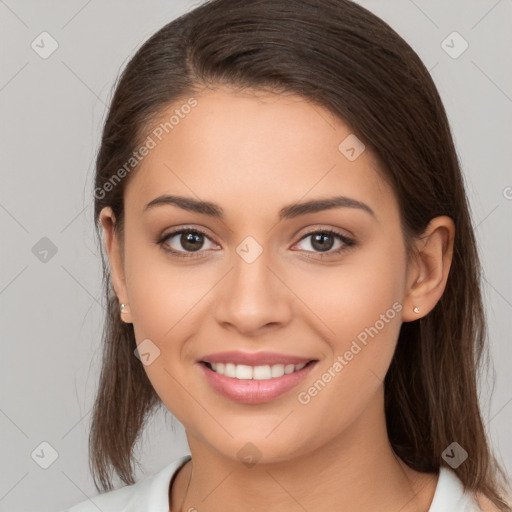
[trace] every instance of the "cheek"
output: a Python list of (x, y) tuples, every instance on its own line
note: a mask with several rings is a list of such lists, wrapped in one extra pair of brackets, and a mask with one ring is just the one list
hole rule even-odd
[[(341, 349), (345, 343), (376, 323), (385, 337), (391, 324), (400, 324), (401, 318), (399, 312), (405, 286), (405, 253), (401, 244), (391, 242), (397, 239), (388, 235), (376, 236), (366, 245), (347, 254), (339, 265), (330, 267), (303, 267), (308, 270), (296, 269), (290, 276), (294, 283), (294, 291), (329, 329), (329, 338), (339, 341), (334, 348)], [(380, 316), (384, 315), (385, 328), (383, 328)], [(395, 325), (394, 334), (398, 331)]]
[(376, 258), (373, 267), (354, 265), (350, 272), (340, 272), (338, 277), (333, 276), (329, 281), (332, 291), (331, 300), (321, 299), (318, 293), (316, 305), (321, 317), (334, 332), (329, 335), (329, 349), (333, 352), (327, 356), (314, 376), (298, 390), (296, 399), (299, 405), (298, 418), (326, 418), (323, 427), (323, 437), (333, 437), (345, 429), (362, 414), (381, 389), (395, 350), (401, 324), (400, 266), (394, 266), (393, 259)]
[(166, 257), (162, 249), (146, 240), (126, 236), (126, 281), (136, 342), (153, 354), (151, 363), (143, 366), (155, 390), (165, 404), (183, 423), (187, 424), (187, 418), (180, 413), (191, 406), (187, 402), (190, 398), (183, 387), (190, 388), (189, 381), (195, 382), (190, 373), (190, 365), (197, 355), (190, 352), (194, 344), (189, 342), (210, 314), (212, 302), (211, 290), (218, 280), (218, 275), (206, 270), (207, 266), (181, 265)]
[[(383, 236), (374, 239), (371, 245), (352, 254), (343, 265), (331, 270), (326, 279), (311, 280), (304, 286), (315, 292), (308, 294), (308, 304), (329, 328), (329, 347), (332, 352), (326, 360), (322, 370), (329, 373), (324, 378), (333, 384), (328, 385), (337, 396), (342, 397), (346, 407), (359, 407), (358, 403), (364, 404), (365, 395), (370, 396), (382, 382), (392, 360), (402, 321), (402, 304), (405, 273), (405, 252), (400, 244), (391, 242), (394, 238), (390, 236)], [(334, 373), (336, 378), (329, 377)], [(339, 362), (333, 367), (335, 360)], [(324, 394), (326, 400), (329, 393)], [(325, 281), (325, 286), (319, 285)]]
[(145, 239), (134, 236), (126, 241), (126, 283), (129, 296), (133, 322), (138, 343), (143, 338), (152, 338), (157, 343), (161, 343), (165, 340), (176, 336), (176, 331), (183, 330), (182, 326), (187, 324), (189, 315), (192, 316), (201, 297), (205, 295), (212, 286), (205, 277), (205, 273), (197, 267), (181, 265), (166, 255), (163, 249)]

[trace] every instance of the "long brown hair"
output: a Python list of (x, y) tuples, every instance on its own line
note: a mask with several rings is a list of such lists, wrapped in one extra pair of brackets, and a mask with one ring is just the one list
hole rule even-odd
[(127, 170), (126, 165), (165, 108), (191, 97), (204, 87), (231, 86), (298, 94), (342, 118), (378, 158), (382, 175), (392, 186), (398, 199), (404, 240), (410, 254), (412, 238), (421, 235), (433, 217), (444, 215), (452, 217), (456, 230), (452, 263), (444, 294), (431, 312), (419, 320), (402, 324), (396, 351), (385, 380), (385, 410), (389, 439), (396, 454), (410, 467), (420, 472), (436, 472), (445, 463), (441, 454), (454, 440), (470, 454), (467, 460), (454, 470), (466, 489), (483, 493), (502, 510), (510, 510), (504, 500), (507, 476), (490, 450), (478, 402), (477, 379), (481, 370), (487, 335), (480, 285), (481, 269), (461, 171), (444, 107), (429, 72), (411, 47), (386, 23), (366, 9), (348, 0), (209, 0), (166, 25), (143, 44), (124, 69), (117, 84), (105, 124), (96, 164), (94, 213), (102, 260), (107, 311), (103, 339), (104, 347), (103, 362), (89, 440), (91, 468), (97, 490), (112, 490), (112, 469), (125, 484), (133, 484), (133, 450), (148, 417), (162, 404), (134, 353), (136, 345), (132, 324), (123, 324), (103, 250), (98, 218), (102, 207), (110, 206), (115, 214), (117, 234), (123, 239), (123, 191), (137, 167)]

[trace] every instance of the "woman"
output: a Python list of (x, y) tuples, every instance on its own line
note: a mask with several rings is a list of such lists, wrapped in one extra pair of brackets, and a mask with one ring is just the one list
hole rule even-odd
[[(503, 473), (490, 450), (478, 404), (476, 374), (485, 345), (485, 323), (480, 290), (480, 267), (464, 186), (445, 111), (431, 77), (414, 50), (384, 22), (357, 4), (343, 0), (212, 0), (168, 24), (150, 38), (130, 61), (119, 80), (104, 129), (95, 179), (95, 218), (109, 259), (103, 268), (108, 311), (105, 327), (105, 353), (90, 437), (91, 463), (98, 490), (110, 491), (70, 509), (191, 511), (258, 510), (430, 511), (509, 510)], [(191, 453), (134, 485), (131, 452), (147, 417), (162, 404), (184, 425)], [(112, 491), (111, 469), (129, 486)]]

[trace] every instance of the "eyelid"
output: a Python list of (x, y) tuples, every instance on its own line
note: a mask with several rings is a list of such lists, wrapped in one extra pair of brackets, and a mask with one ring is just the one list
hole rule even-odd
[[(347, 233), (347, 230), (341, 230), (343, 229), (325, 225), (317, 225), (311, 228), (305, 228), (308, 230), (301, 234), (299, 240), (301, 240), (306, 236), (320, 232), (328, 232), (333, 233), (342, 237), (348, 240), (351, 240), (355, 237), (352, 235)], [(292, 237), (299, 236), (297, 233), (300, 233), (300, 230)]]

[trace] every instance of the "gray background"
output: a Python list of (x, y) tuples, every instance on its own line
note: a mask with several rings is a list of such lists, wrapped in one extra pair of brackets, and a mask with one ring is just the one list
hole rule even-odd
[[(97, 382), (103, 314), (99, 252), (93, 235), (92, 198), (93, 165), (108, 102), (116, 75), (144, 40), (173, 18), (198, 4), (190, 1), (102, 2), (97, 0), (45, 1), (0, 0), (1, 73), (0, 77), (1, 147), (0, 227), (1, 231), (0, 300), (2, 346), (0, 420), (1, 446), (0, 511), (58, 511), (96, 494), (88, 468), (87, 449), (90, 413)], [(491, 440), (499, 459), (512, 475), (512, 380), (511, 373), (512, 347), (510, 341), (512, 306), (510, 256), (512, 249), (510, 225), (512, 203), (511, 146), (512, 76), (506, 55), (511, 47), (512, 2), (508, 0), (462, 1), (376, 0), (359, 2), (385, 20), (407, 40), (430, 69), (448, 113), (463, 168), (485, 274), (484, 294), (489, 323), (490, 353), (497, 376), (491, 400), (492, 375), (481, 383), (481, 402)], [(189, 451), (181, 424), (173, 433), (169, 412), (155, 416), (137, 449), (142, 466), (136, 477), (155, 472)], [(455, 30), (470, 44), (463, 54), (454, 59), (442, 48), (442, 41)], [(30, 45), (44, 30), (50, 33), (60, 46), (45, 60)], [(50, 462), (50, 450), (40, 443), (48, 442), (59, 456), (46, 470), (35, 462)], [(52, 245), (57, 249), (56, 254), (40, 252)], [(460, 41), (451, 42), (452, 52), (461, 48)]]

